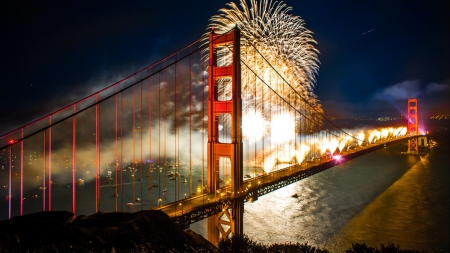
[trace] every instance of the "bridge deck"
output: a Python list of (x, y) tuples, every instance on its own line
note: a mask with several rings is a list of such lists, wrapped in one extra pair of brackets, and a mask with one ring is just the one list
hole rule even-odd
[[(224, 193), (226, 189), (222, 188), (217, 192), (213, 193), (208, 193), (174, 202), (154, 209), (161, 210), (168, 214), (174, 221), (182, 227), (187, 228), (191, 224), (216, 214), (220, 212), (224, 206), (232, 204), (239, 199), (246, 201), (255, 201), (261, 196), (276, 190), (322, 171), (340, 164), (342, 162), (331, 159), (322, 159), (311, 162), (305, 162), (301, 164), (295, 165), (263, 175), (249, 179), (243, 182), (245, 189), (232, 197), (230, 193), (226, 194)], [(382, 142), (355, 149), (351, 149), (341, 153), (343, 162), (347, 161), (381, 148), (412, 137), (408, 136)]]

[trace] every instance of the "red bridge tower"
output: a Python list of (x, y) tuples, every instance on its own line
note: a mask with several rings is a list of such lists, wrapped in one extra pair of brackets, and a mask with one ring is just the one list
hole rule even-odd
[[(243, 187), (242, 135), (241, 131), (242, 117), (241, 82), (240, 53), (240, 30), (236, 28), (228, 34), (218, 35), (211, 32), (209, 40), (209, 77), (208, 82), (209, 86), (208, 109), (208, 141), (207, 148), (208, 154), (207, 166), (208, 188), (209, 192), (215, 192), (219, 187), (219, 174), (220, 158), (229, 159), (231, 166), (231, 186), (230, 193), (234, 198)], [(232, 234), (243, 234), (243, 201), (235, 201), (224, 207), (220, 213), (208, 218), (208, 240), (217, 245), (220, 239), (229, 237)], [(231, 142), (227, 143), (223, 143), (219, 142), (219, 116), (223, 114), (227, 114), (231, 116)], [(225, 101), (219, 100), (218, 87), (218, 83), (221, 78), (231, 79), (231, 99)], [(226, 66), (218, 66), (218, 50), (232, 50), (232, 55), (231, 64)]]

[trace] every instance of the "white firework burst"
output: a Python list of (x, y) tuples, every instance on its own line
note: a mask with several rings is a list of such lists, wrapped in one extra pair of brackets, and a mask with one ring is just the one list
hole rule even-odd
[(248, 44), (251, 43), (273, 64), (282, 60), (285, 66), (277, 69), (278, 70), (285, 68), (293, 73), (284, 77), (295, 76), (298, 81), (290, 84), (299, 83), (308, 90), (314, 87), (319, 68), (318, 51), (313, 45), (317, 43), (312, 36), (313, 33), (304, 26), (305, 22), (301, 17), (292, 15), (287, 13), (293, 9), (281, 1), (263, 0), (259, 3), (255, 0), (251, 0), (251, 8), (247, 5), (246, 1), (242, 0), (240, 2), (241, 9), (233, 2), (227, 4), (230, 8), (224, 8), (219, 10), (219, 14), (212, 17), (209, 27), (219, 34), (224, 33), (237, 26), (241, 31), (242, 39), (241, 43), (242, 53), (250, 49)]
[[(223, 34), (236, 27), (241, 30), (241, 59), (248, 68), (242, 67), (242, 93), (252, 94), (257, 97), (250, 103), (246, 103), (244, 98), (243, 110), (251, 110), (267, 99), (265, 94), (255, 91), (262, 86), (267, 85), (295, 106), (305, 117), (314, 119), (318, 124), (310, 127), (316, 129), (320, 128), (322, 116), (322, 110), (320, 102), (313, 91), (318, 73), (320, 63), (318, 57), (319, 52), (314, 46), (317, 42), (313, 39), (311, 31), (306, 28), (304, 20), (300, 17), (288, 13), (293, 9), (281, 1), (263, 0), (250, 0), (250, 7), (245, 0), (240, 0), (239, 6), (232, 2), (227, 4), (228, 8), (219, 9), (219, 14), (213, 16), (208, 27), (209, 31), (213, 29), (216, 34)], [(218, 49), (219, 59), (218, 65), (227, 65), (231, 59), (231, 51), (226, 48)], [(219, 97), (230, 97), (230, 90), (225, 89), (230, 85), (218, 85), (225, 88), (219, 90)], [(288, 89), (288, 85), (294, 89)], [(307, 101), (307, 106), (304, 101)]]

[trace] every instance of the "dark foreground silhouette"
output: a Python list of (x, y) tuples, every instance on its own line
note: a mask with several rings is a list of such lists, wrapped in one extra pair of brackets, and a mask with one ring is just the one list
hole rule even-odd
[(149, 210), (132, 213), (117, 212), (107, 213), (99, 213), (88, 216), (79, 216), (73, 220), (73, 213), (63, 211), (41, 212), (12, 218), (11, 220), (0, 221), (0, 252), (197, 252), (197, 248), (208, 250), (213, 245), (203, 245), (204, 241), (197, 241), (191, 236), (177, 227), (164, 212), (160, 211)]
[[(42, 212), (15, 217), (10, 220), (0, 221), (0, 252), (132, 252), (247, 252), (295, 252), (324, 253), (333, 252), (322, 248), (317, 248), (307, 244), (277, 244), (267, 245), (255, 242), (244, 235), (236, 235), (229, 239), (220, 242), (218, 249), (199, 235), (190, 230), (183, 231), (174, 224), (164, 212), (153, 210), (131, 213), (116, 212), (110, 213), (99, 213), (88, 216), (79, 216), (74, 219), (74, 214), (63, 211)], [(349, 253), (415, 253), (424, 251), (402, 250), (393, 244), (383, 245), (379, 248), (366, 246), (365, 244), (353, 244), (351, 248), (344, 252)]]

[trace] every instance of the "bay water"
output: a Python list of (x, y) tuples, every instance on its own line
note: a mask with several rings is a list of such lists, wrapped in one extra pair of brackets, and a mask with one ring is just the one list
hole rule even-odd
[[(426, 250), (430, 252), (450, 252), (450, 166), (449, 162), (450, 140), (448, 133), (428, 137), (438, 145), (428, 149), (426, 155), (407, 155), (400, 153), (407, 150), (406, 142), (387, 147), (346, 162), (320, 173), (263, 196), (254, 202), (245, 204), (244, 221), (244, 233), (251, 239), (264, 244), (298, 242), (326, 248), (335, 252), (341, 252), (351, 247), (352, 243), (363, 242), (368, 245), (380, 247), (380, 244), (394, 243), (404, 249)], [(191, 225), (192, 229), (206, 237), (206, 220)], [(297, 197), (291, 196), (297, 193)]]

